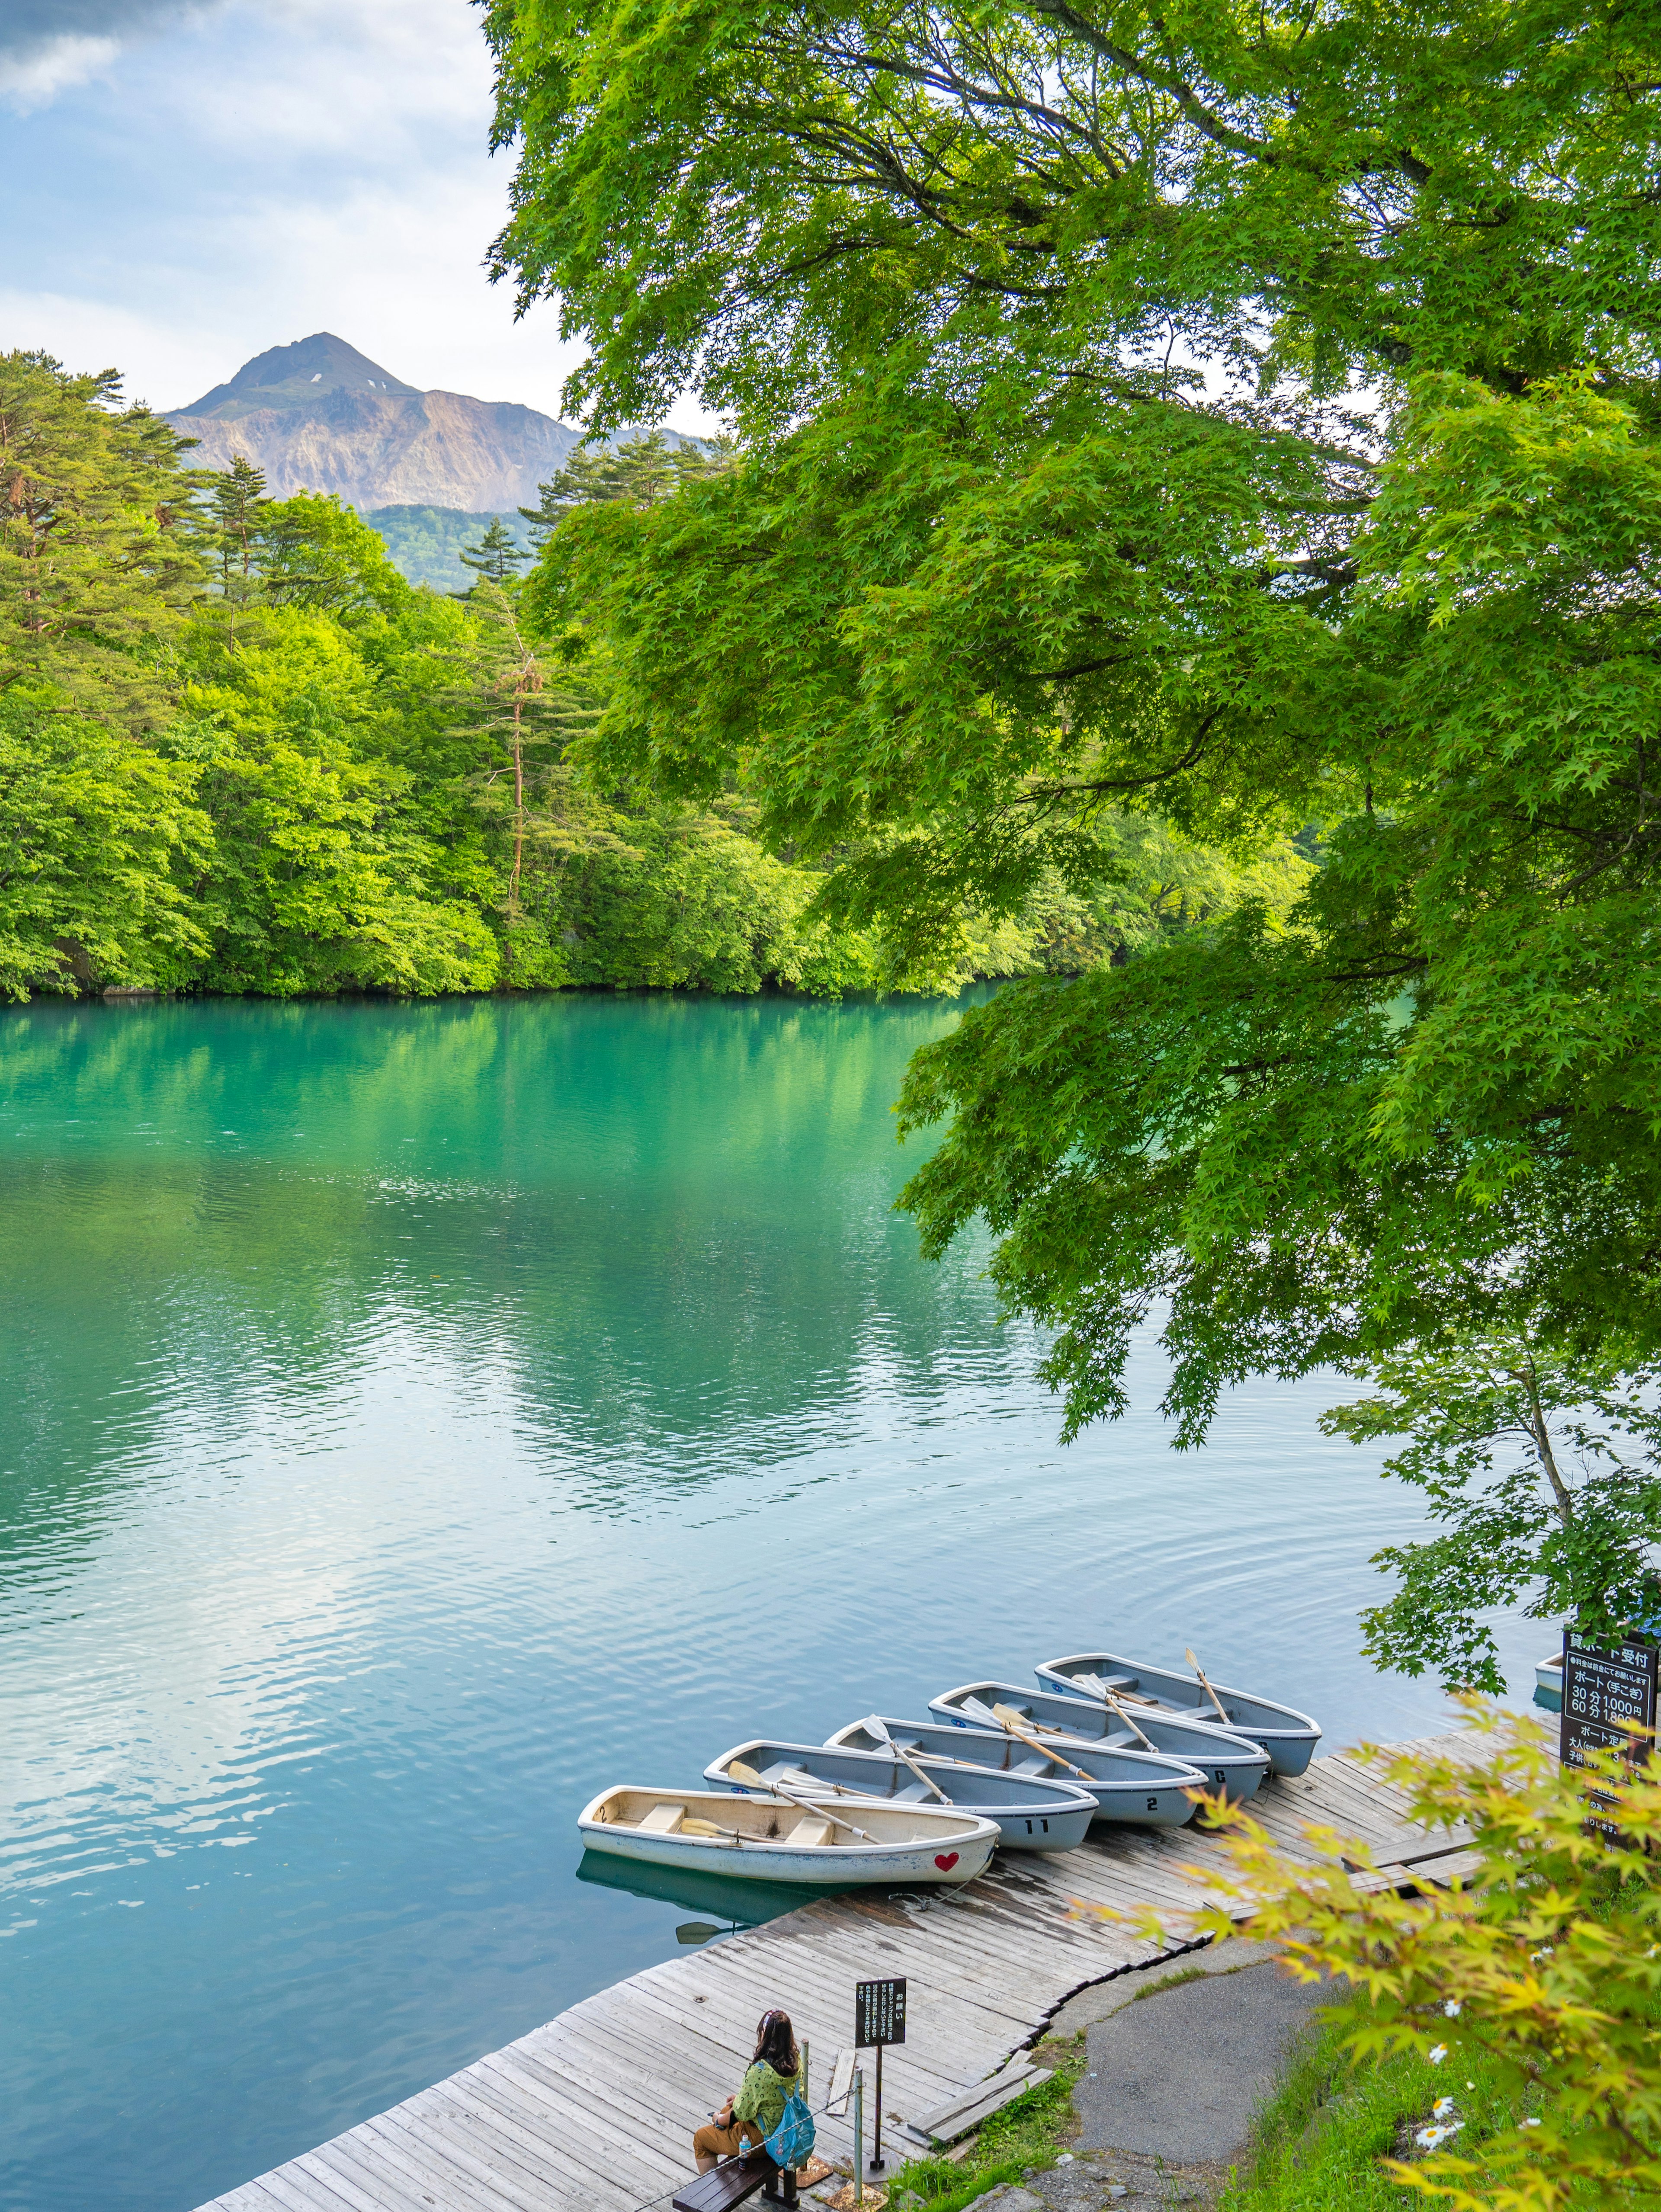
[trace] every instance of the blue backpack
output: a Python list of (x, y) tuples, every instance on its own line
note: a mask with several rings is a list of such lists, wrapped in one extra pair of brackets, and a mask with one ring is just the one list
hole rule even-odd
[(788, 2094), (780, 2122), (775, 2130), (764, 2139), (764, 2148), (779, 2168), (797, 2169), (806, 2165), (814, 2148), (815, 2130), (812, 2116), (799, 2089), (794, 2089)]

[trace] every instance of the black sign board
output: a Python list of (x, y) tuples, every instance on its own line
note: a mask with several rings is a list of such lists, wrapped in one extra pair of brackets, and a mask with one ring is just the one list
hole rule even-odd
[(901, 1978), (862, 1981), (856, 1984), (855, 2047), (863, 2048), (902, 2045), (905, 2042), (906, 1979)]
[[(1634, 1759), (1646, 1757), (1654, 1738), (1657, 1714), (1658, 1647), (1646, 1637), (1634, 1634), (1609, 1648), (1597, 1646), (1573, 1629), (1565, 1628), (1560, 1757), (1564, 1766), (1585, 1766), (1589, 1752), (1615, 1749)], [(1609, 1802), (1600, 1793), (1592, 1793), (1593, 1804)], [(1612, 1835), (1614, 1831), (1601, 1822), (1595, 1824)], [(1634, 1737), (1634, 1723), (1644, 1732)]]
[(865, 1981), (856, 1984), (855, 2048), (876, 2047), (875, 2115), (873, 2155), (869, 2171), (879, 2174), (884, 2169), (881, 2142), (882, 2084), (882, 2056), (885, 2046), (903, 2045), (905, 2040), (906, 1979), (902, 1978)]

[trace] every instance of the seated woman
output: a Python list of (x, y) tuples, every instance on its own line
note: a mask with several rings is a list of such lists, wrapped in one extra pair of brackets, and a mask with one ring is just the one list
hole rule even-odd
[(709, 2123), (696, 2130), (692, 2144), (699, 2173), (709, 2172), (720, 2160), (761, 2142), (779, 2126), (788, 2094), (799, 2086), (800, 2057), (788, 2015), (781, 2011), (769, 2010), (759, 2023), (754, 2054), (739, 2089)]

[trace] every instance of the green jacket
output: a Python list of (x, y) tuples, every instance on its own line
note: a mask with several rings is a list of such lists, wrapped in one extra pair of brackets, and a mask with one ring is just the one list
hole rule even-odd
[(798, 2087), (799, 2075), (780, 2075), (767, 2062), (757, 2060), (749, 2066), (733, 2104), (734, 2126), (751, 2122), (764, 2136), (772, 2133), (782, 2120), (788, 2095)]

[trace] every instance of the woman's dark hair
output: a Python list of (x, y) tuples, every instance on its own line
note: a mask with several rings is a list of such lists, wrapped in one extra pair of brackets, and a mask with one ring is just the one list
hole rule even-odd
[(752, 2063), (764, 2060), (778, 2075), (793, 2075), (799, 2070), (800, 2058), (790, 2019), (783, 2011), (770, 2010), (761, 2018)]

